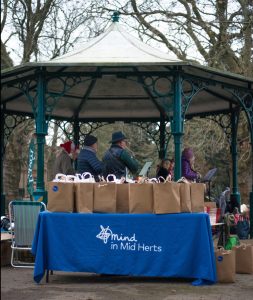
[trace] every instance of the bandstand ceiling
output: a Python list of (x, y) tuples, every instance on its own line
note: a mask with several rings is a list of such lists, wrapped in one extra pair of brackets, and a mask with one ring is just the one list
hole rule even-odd
[[(200, 79), (205, 82), (203, 89), (195, 95), (187, 111), (186, 117), (204, 114), (210, 114), (228, 111), (235, 102), (229, 91), (229, 87), (252, 88), (253, 79), (230, 73), (179, 60), (172, 56), (149, 46), (130, 35), (115, 21), (103, 34), (87, 43), (81, 48), (49, 61), (30, 63), (2, 71), (2, 93), (1, 102), (7, 112), (33, 114), (32, 108), (24, 92), (29, 91), (30, 97), (36, 99), (37, 91), (37, 72), (43, 70), (47, 80), (47, 91), (46, 98), (48, 107), (53, 104), (52, 118), (58, 118), (69, 119), (77, 117), (81, 120), (106, 120), (113, 119), (117, 120), (146, 119), (159, 120), (161, 114), (171, 109), (172, 99), (168, 96), (173, 80), (173, 75), (176, 71), (180, 70), (183, 77), (192, 78), (183, 82), (184, 94), (190, 96), (193, 91), (193, 87), (191, 83)], [(160, 93), (161, 98), (153, 92), (154, 88)], [(64, 86), (66, 90), (63, 94)]]

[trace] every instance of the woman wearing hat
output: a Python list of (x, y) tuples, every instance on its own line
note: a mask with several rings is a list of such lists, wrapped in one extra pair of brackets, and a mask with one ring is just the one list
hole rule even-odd
[(193, 151), (191, 148), (185, 148), (182, 153), (182, 176), (191, 181), (196, 181), (200, 179), (201, 177), (200, 173), (196, 172), (193, 168), (193, 165), (195, 158)]
[(112, 134), (112, 138), (110, 142), (111, 143), (111, 147), (105, 152), (103, 159), (103, 161), (105, 165), (105, 171), (104, 175), (106, 176), (109, 174), (113, 174), (115, 175), (117, 179), (121, 179), (122, 177), (126, 177), (127, 173), (127, 169), (128, 170), (132, 173), (136, 173), (139, 167), (138, 163), (130, 154), (127, 150), (126, 137), (121, 131), (117, 131)]
[(97, 139), (95, 136), (91, 135), (86, 135), (85, 139), (84, 140), (84, 148), (81, 150), (77, 160), (77, 172), (81, 174), (85, 172), (87, 172), (91, 173), (94, 177), (97, 182), (98, 180), (98, 175), (102, 175), (103, 167), (103, 163), (98, 159), (96, 155), (98, 147), (97, 143)]
[(56, 155), (56, 157), (53, 168), (53, 177), (54, 179), (55, 175), (59, 173), (67, 175), (71, 175), (75, 174), (75, 171), (72, 164), (72, 159), (75, 160), (76, 158), (76, 154), (78, 147), (77, 148), (73, 141), (68, 141), (60, 145), (60, 149)]

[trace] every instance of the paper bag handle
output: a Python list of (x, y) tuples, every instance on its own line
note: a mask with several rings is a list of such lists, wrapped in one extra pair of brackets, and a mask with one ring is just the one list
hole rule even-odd
[[(106, 178), (106, 181), (109, 182), (116, 182), (116, 176), (113, 174), (108, 174)], [(109, 179), (112, 178), (112, 180)]]
[(52, 181), (57, 182), (65, 182), (66, 180), (66, 175), (61, 173), (57, 173), (55, 176), (55, 179)]
[(179, 183), (189, 183), (191, 182), (184, 177), (182, 177), (176, 182)]
[(89, 179), (94, 177), (91, 173), (87, 172), (85, 172), (81, 175), (82, 177), (82, 179)]
[(76, 180), (76, 176), (72, 175), (67, 175), (66, 178), (66, 182), (75, 182)]
[(147, 181), (150, 183), (158, 183), (159, 182), (157, 178), (151, 178)]
[[(113, 174), (108, 174), (106, 178), (106, 182), (111, 182), (119, 184), (121, 184), (125, 182), (125, 177), (121, 177), (121, 179), (117, 179), (115, 175)], [(112, 180), (110, 180), (110, 177), (112, 177)]]

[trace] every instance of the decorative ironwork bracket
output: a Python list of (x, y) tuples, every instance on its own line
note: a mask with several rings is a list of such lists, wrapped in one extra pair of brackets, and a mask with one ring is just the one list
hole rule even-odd
[(181, 82), (182, 90), (181, 94), (182, 98), (182, 118), (185, 119), (186, 112), (193, 98), (197, 93), (206, 88), (210, 85), (210, 83), (206, 81), (194, 78), (183, 76)]
[(229, 88), (224, 88), (231, 93), (246, 113), (248, 120), (249, 124), (249, 128), (251, 132), (252, 141), (251, 141), (253, 146), (253, 92), (251, 92), (245, 91), (241, 89)]
[(14, 129), (25, 121), (32, 120), (34, 120), (30, 117), (14, 115), (4, 114), (4, 140), (3, 151), (5, 154), (6, 145), (7, 147), (8, 140)]

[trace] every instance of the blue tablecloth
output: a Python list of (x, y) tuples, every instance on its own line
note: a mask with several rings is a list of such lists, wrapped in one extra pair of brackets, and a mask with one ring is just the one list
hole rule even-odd
[(36, 256), (35, 260), (34, 279), (38, 284), (43, 277), (46, 270), (56, 270), (78, 272), (88, 272), (106, 274), (141, 276), (174, 277), (189, 278), (195, 279), (195, 284), (212, 283), (216, 282), (216, 271), (214, 253), (209, 216), (204, 213), (190, 213), (157, 215), (153, 214), (103, 214), (63, 213), (41, 212), (39, 217), (32, 247), (32, 253)]

